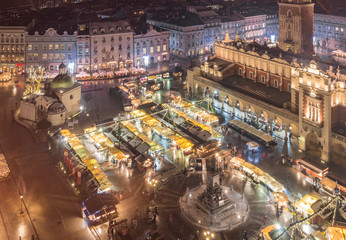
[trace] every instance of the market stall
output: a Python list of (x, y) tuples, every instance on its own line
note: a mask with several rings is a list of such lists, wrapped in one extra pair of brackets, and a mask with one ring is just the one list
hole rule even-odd
[(281, 184), (277, 181), (271, 176), (267, 173), (266, 173), (260, 177), (260, 182), (261, 180), (262, 184), (266, 186), (274, 192), (283, 192), (285, 189), (282, 184)]
[(259, 182), (260, 182), (261, 177), (265, 175), (266, 173), (261, 170), (261, 169), (248, 162), (244, 162), (241, 167), (243, 171), (247, 176), (251, 177), (254, 181)]
[(339, 226), (335, 227), (328, 227), (326, 233), (327, 239), (330, 240), (346, 240), (346, 228), (344, 227)]
[(190, 117), (193, 119), (196, 119), (196, 121), (209, 126), (214, 126), (218, 124), (220, 119), (216, 116), (207, 112), (206, 110), (197, 106), (192, 103), (187, 101), (180, 98), (177, 98), (172, 101), (172, 105), (185, 113)]
[(312, 193), (306, 195), (301, 199), (297, 202), (296, 202), (294, 206), (295, 206), (296, 210), (305, 216), (313, 214), (315, 212), (312, 208), (312, 205), (321, 200), (321, 196), (316, 193)]
[(94, 224), (99, 224), (114, 218), (118, 216), (116, 205), (118, 202), (114, 195), (110, 193), (97, 193), (90, 197), (85, 200), (82, 204), (82, 216), (88, 218), (91, 223)]
[(253, 137), (254, 137), (260, 141), (267, 146), (268, 146), (273, 143), (275, 143), (275, 138), (253, 127), (239, 120), (235, 119), (233, 121), (232, 119), (229, 123), (230, 126), (240, 130), (242, 131), (246, 131), (246, 134), (250, 135)]
[(244, 159), (236, 157), (233, 157), (230, 161), (231, 167), (234, 167), (236, 169), (240, 169), (240, 168), (245, 161)]
[(246, 145), (247, 149), (250, 151), (258, 152), (257, 151), (259, 150), (259, 144), (255, 142), (251, 141), (252, 142), (248, 142)]
[(335, 188), (338, 188), (344, 196), (345, 194), (346, 196), (346, 188), (338, 183), (339, 182), (334, 181), (327, 177), (324, 177), (320, 182), (321, 185), (323, 189), (327, 191), (328, 193), (333, 194), (334, 194)]

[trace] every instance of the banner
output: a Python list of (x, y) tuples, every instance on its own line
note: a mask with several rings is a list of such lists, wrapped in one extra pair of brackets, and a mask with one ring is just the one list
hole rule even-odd
[(77, 167), (77, 185), (81, 185), (82, 181), (82, 169), (79, 167)]
[(68, 151), (65, 147), (64, 149), (63, 156), (63, 161), (66, 167), (68, 164), (68, 160), (69, 156)]

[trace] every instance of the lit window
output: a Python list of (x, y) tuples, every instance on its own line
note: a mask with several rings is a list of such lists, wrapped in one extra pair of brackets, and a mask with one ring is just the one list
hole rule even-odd
[(42, 54), (42, 59), (43, 61), (47, 61), (47, 54)]
[(51, 43), (49, 46), (49, 50), (52, 51), (53, 49), (53, 45)]
[(31, 51), (32, 49), (32, 45), (28, 45), (28, 51)]
[(160, 52), (161, 50), (161, 46), (159, 44), (157, 47), (157, 52)]
[(59, 56), (60, 58), (59, 54), (55, 54), (55, 60), (59, 60)]
[(164, 52), (167, 51), (166, 44), (163, 45), (163, 50)]
[(340, 29), (342, 33), (344, 30), (343, 28)]
[(152, 45), (150, 48), (150, 53), (153, 53), (154, 51), (154, 47)]
[(59, 50), (59, 45), (57, 43), (55, 46), (55, 50)]
[(143, 48), (143, 55), (147, 54), (146, 53), (146, 48)]
[(69, 43), (68, 48), (69, 51), (70, 49), (71, 51), (72, 47)]
[(65, 60), (65, 54), (61, 54), (61, 60)]
[(61, 50), (65, 50), (65, 45), (61, 45)]
[(336, 31), (339, 31), (339, 29), (340, 28), (336, 27)]
[(47, 45), (43, 45), (43, 50), (46, 51), (47, 49)]
[(265, 76), (261, 76), (261, 82), (264, 83), (265, 83)]

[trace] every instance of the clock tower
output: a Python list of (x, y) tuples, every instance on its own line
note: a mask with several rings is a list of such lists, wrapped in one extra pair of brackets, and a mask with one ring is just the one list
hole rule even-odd
[(279, 0), (279, 44), (280, 48), (286, 51), (290, 49), (290, 50), (296, 54), (302, 53), (313, 54), (313, 26), (314, 4), (309, 0)]

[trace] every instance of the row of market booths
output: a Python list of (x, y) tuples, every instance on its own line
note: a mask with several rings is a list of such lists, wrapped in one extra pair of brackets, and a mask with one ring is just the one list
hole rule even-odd
[[(294, 214), (297, 215), (295, 221), (298, 221), (302, 224), (298, 227), (301, 227), (303, 231), (305, 228), (301, 226), (305, 224), (310, 225), (318, 225), (320, 230), (323, 226), (323, 230), (314, 231), (312, 227), (309, 233), (305, 232), (307, 236), (302, 240), (346, 240), (346, 227), (337, 223), (338, 222), (345, 222), (345, 219), (339, 214), (334, 215), (334, 211), (335, 205), (329, 207), (328, 204), (330, 204), (328, 200), (324, 201), (320, 195), (316, 193), (311, 193), (306, 195), (294, 204), (295, 211)], [(280, 239), (292, 239), (281, 224), (276, 224), (268, 226), (261, 230), (262, 239), (267, 240), (277, 239), (280, 235)], [(332, 227), (331, 221), (332, 222), (335, 216), (335, 223)]]
[[(305, 219), (304, 223), (311, 224), (316, 224), (320, 226), (327, 224), (325, 232), (317, 231), (310, 234), (304, 239), (309, 240), (318, 240), (316, 239), (325, 240), (346, 240), (346, 230), (345, 226), (338, 226), (330, 227), (329, 224), (332, 221), (334, 209), (334, 205), (329, 207), (331, 203), (331, 199), (323, 199), (320, 194), (313, 192), (306, 195), (298, 201), (294, 203), (295, 214), (300, 215), (295, 221), (301, 221)], [(241, 158), (233, 157), (230, 161), (231, 166), (239, 170), (249, 177), (269, 188), (273, 193), (275, 201), (279, 206), (287, 207), (289, 201), (284, 192), (285, 188), (271, 176), (260, 169)], [(278, 224), (268, 226), (261, 230), (261, 239), (268, 240), (276, 239), (281, 235), (280, 239), (291, 239), (289, 235), (285, 230), (283, 225)], [(345, 222), (344, 217), (340, 214), (336, 214), (335, 222)]]
[[(190, 140), (180, 135), (163, 123), (159, 121), (156, 117), (150, 115), (143, 110), (136, 109), (129, 114), (136, 119), (137, 123), (137, 129), (141, 129), (144, 134), (149, 138), (151, 142), (155, 139), (157, 143), (165, 149), (166, 149), (171, 145), (175, 146), (177, 149), (182, 151), (186, 155), (190, 154), (194, 145)], [(159, 149), (163, 150), (160, 146)]]
[[(310, 234), (301, 240), (346, 240), (346, 228), (341, 226), (336, 226), (334, 227), (327, 227), (325, 232), (324, 230), (323, 232), (319, 230), (314, 232)], [(263, 240), (272, 240), (277, 239), (280, 235), (280, 240), (288, 240), (292, 239), (282, 226), (276, 225), (271, 225), (261, 230), (261, 235)]]
[[(133, 67), (129, 69), (123, 68), (116, 71), (112, 70), (98, 70), (93, 72), (92, 75), (92, 80), (103, 79), (108, 79), (112, 78), (125, 77), (139, 75), (144, 75), (146, 72), (146, 70), (142, 68), (137, 69)], [(91, 74), (88, 72), (81, 72), (76, 75), (76, 79), (80, 81), (89, 80), (91, 80)]]
[[(86, 192), (88, 198), (83, 201), (82, 216), (90, 221), (91, 224), (98, 224), (115, 217), (118, 215), (116, 205), (118, 202), (114, 194), (115, 189), (113, 184), (109, 180), (107, 176), (101, 168), (102, 162), (97, 161), (96, 159), (77, 136), (73, 134), (67, 129), (60, 130), (60, 136), (65, 145), (62, 164), (61, 167), (74, 181), (78, 191), (81, 192)], [(91, 139), (98, 143), (101, 150), (106, 149), (111, 153), (113, 158), (123, 159), (127, 157), (119, 150), (104, 136), (95, 129), (88, 129), (84, 132), (90, 135)]]
[[(187, 114), (188, 110), (186, 108), (186, 112), (178, 110), (177, 108), (171, 107), (170, 108), (168, 104), (162, 104), (163, 109), (170, 111), (170, 114), (166, 114), (162, 113), (161, 115), (165, 115), (166, 116), (165, 120), (178, 127), (185, 133), (191, 136), (197, 140), (197, 141), (205, 143), (206, 142), (210, 141), (212, 139), (219, 140), (223, 137), (222, 136), (219, 132), (215, 131), (210, 125), (206, 125), (199, 122), (195, 120)], [(202, 110), (200, 114), (204, 113)]]
[(261, 144), (267, 147), (271, 146), (272, 145), (276, 145), (277, 143), (275, 138), (253, 127), (248, 124), (236, 119), (229, 121), (228, 126), (239, 132), (240, 132), (244, 135), (248, 136), (253, 139), (257, 141)]
[(263, 171), (261, 169), (250, 163), (245, 161), (244, 159), (236, 157), (233, 157), (230, 161), (231, 166), (236, 169), (242, 172), (246, 175), (254, 180), (255, 182), (260, 183), (269, 188), (272, 192), (278, 193), (282, 193), (286, 190), (285, 189), (282, 184), (281, 184), (277, 181), (271, 176)]
[(183, 112), (190, 118), (195, 120), (200, 123), (204, 125), (212, 127), (216, 127), (219, 123), (219, 118), (213, 114), (209, 113), (209, 112), (202, 108), (197, 106), (193, 103), (185, 100), (180, 97), (178, 97), (171, 102), (171, 106), (174, 107)]
[(295, 160), (295, 168), (304, 174), (313, 185), (318, 189), (322, 189), (329, 194), (332, 195), (338, 190), (345, 198), (346, 196), (346, 182), (344, 178), (340, 177), (333, 173), (329, 171), (327, 163), (312, 161), (311, 159), (307, 160), (302, 158), (298, 158), (300, 159)]

